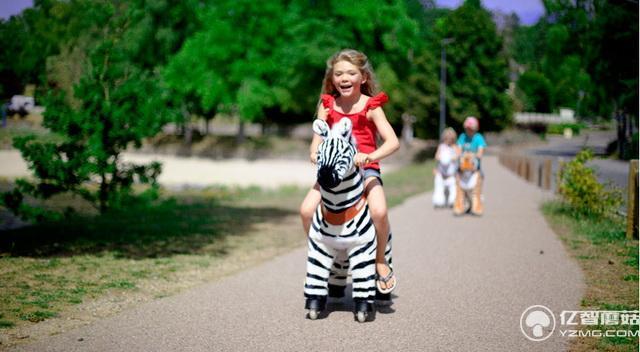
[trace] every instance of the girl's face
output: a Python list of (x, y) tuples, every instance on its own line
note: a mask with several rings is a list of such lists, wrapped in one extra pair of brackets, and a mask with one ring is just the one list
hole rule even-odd
[(447, 145), (451, 145), (455, 143), (456, 142), (455, 138), (453, 134), (448, 134), (443, 138), (444, 140), (444, 141)]
[(358, 67), (347, 61), (339, 61), (333, 65), (333, 73), (332, 80), (335, 88), (342, 97), (351, 97), (360, 93), (361, 85), (366, 82), (366, 81)]

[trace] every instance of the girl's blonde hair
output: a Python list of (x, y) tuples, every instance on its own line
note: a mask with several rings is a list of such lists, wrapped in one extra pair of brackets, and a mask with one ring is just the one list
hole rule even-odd
[(366, 55), (354, 49), (343, 49), (335, 54), (328, 60), (322, 87), (322, 94), (329, 94), (333, 95), (337, 94), (332, 78), (333, 74), (333, 68), (336, 63), (340, 61), (345, 61), (352, 64), (358, 68), (366, 81), (361, 86), (361, 92), (366, 95), (371, 96), (375, 95), (378, 91), (377, 83), (375, 77), (372, 66), (369, 61)]
[(456, 142), (457, 134), (453, 128), (449, 127), (448, 127), (444, 129), (441, 135), (441, 142), (446, 143), (448, 138), (451, 138), (452, 143), (454, 143)]

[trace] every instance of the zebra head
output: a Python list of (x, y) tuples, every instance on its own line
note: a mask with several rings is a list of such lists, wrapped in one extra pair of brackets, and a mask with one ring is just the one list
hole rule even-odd
[(318, 147), (317, 162), (317, 180), (321, 187), (325, 189), (331, 189), (337, 187), (354, 165), (354, 158), (356, 154), (355, 144), (352, 138), (352, 122), (347, 118), (343, 118), (330, 129), (326, 122), (318, 119), (313, 122), (313, 131), (324, 139)]

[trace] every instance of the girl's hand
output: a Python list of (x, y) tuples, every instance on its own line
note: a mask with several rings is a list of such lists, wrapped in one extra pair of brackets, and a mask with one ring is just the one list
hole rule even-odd
[(354, 162), (356, 166), (361, 167), (372, 161), (370, 158), (369, 154), (361, 153), (357, 153), (354, 159)]
[(310, 153), (310, 160), (312, 164), (317, 164), (317, 153)]

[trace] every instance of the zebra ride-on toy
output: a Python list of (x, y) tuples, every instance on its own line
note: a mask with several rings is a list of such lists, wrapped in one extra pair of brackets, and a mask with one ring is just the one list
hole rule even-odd
[[(305, 307), (308, 311), (308, 318), (314, 321), (325, 308), (329, 289), (329, 280), (334, 264), (346, 267), (346, 262), (352, 274), (352, 293), (355, 309), (355, 318), (360, 322), (366, 321), (374, 310), (374, 303), (376, 292), (375, 273), (375, 256), (377, 244), (376, 235), (364, 194), (364, 180), (359, 168), (354, 165), (354, 158), (357, 152), (352, 134), (352, 122), (347, 118), (343, 118), (330, 129), (325, 121), (315, 120), (313, 124), (313, 131), (324, 139), (318, 148), (317, 167), (317, 178), (320, 189), (322, 200), (313, 217), (308, 237), (308, 258), (304, 292), (306, 300)], [(346, 283), (346, 268), (343, 276)], [(338, 258), (341, 264), (335, 263)]]

